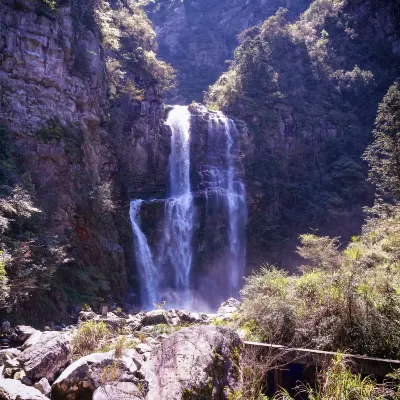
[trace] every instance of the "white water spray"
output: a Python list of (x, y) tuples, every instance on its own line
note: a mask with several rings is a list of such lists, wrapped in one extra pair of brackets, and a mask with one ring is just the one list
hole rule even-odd
[[(190, 149), (190, 123), (191, 115), (187, 107), (177, 105), (170, 111), (167, 122), (172, 131), (171, 150), (168, 166), (168, 190), (164, 208), (164, 221), (161, 233), (161, 240), (156, 248), (154, 259), (146, 238), (140, 227), (140, 215), (142, 200), (131, 201), (130, 217), (135, 241), (135, 250), (136, 262), (140, 277), (142, 304), (145, 308), (151, 308), (156, 301), (167, 299), (170, 307), (193, 309), (194, 303), (192, 290), (197, 289), (195, 276), (192, 277), (194, 220), (194, 204), (190, 178), (191, 174)], [(206, 171), (205, 175), (207, 212), (218, 214), (226, 227), (226, 238), (229, 244), (224, 250), (223, 270), (224, 286), (220, 291), (235, 297), (238, 293), (244, 273), (246, 250), (246, 240), (245, 229), (247, 221), (247, 210), (245, 186), (241, 178), (243, 168), (240, 157), (240, 135), (234, 123), (221, 113), (210, 112), (207, 141), (207, 165), (201, 167)], [(197, 293), (197, 297), (207, 300), (216, 297), (216, 293)]]
[(172, 131), (172, 145), (171, 154), (169, 158), (168, 171), (169, 192), (166, 200), (165, 209), (164, 234), (162, 246), (162, 256), (161, 263), (169, 265), (174, 269), (175, 275), (175, 290), (182, 293), (183, 297), (180, 306), (188, 307), (190, 304), (190, 277), (192, 262), (193, 211), (193, 197), (190, 184), (190, 113), (187, 107), (181, 106), (176, 106), (170, 111), (167, 122)]
[(131, 224), (134, 235), (134, 245), (136, 261), (141, 283), (141, 296), (142, 304), (145, 309), (153, 309), (153, 304), (157, 301), (158, 287), (158, 271), (153, 261), (153, 257), (146, 237), (142, 231), (140, 225), (140, 216), (141, 206), (143, 202), (142, 200), (133, 200), (130, 204), (130, 216)]
[[(229, 295), (233, 297), (237, 295), (241, 285), (241, 280), (244, 274), (244, 270), (246, 254), (246, 238), (245, 229), (247, 222), (247, 212), (246, 193), (245, 186), (238, 175), (238, 169), (241, 169), (241, 164), (234, 151), (235, 138), (239, 137), (239, 133), (234, 122), (226, 117), (223, 113), (217, 112), (214, 118), (209, 119), (208, 132), (208, 146), (210, 179), (208, 188), (216, 194), (218, 203), (222, 201), (225, 209), (228, 226), (229, 250), (228, 260)], [(224, 142), (226, 148), (221, 148)]]

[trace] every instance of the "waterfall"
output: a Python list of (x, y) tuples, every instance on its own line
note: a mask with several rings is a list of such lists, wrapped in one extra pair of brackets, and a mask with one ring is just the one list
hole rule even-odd
[(153, 257), (146, 237), (140, 227), (140, 216), (141, 206), (143, 202), (142, 200), (133, 200), (130, 204), (130, 216), (131, 224), (134, 236), (134, 246), (136, 261), (136, 263), (140, 277), (141, 285), (141, 296), (142, 304), (145, 309), (152, 309), (154, 303), (158, 300), (157, 296), (158, 292), (158, 271), (153, 261)]
[[(246, 190), (242, 180), (243, 170), (240, 152), (240, 134), (234, 122), (219, 112), (204, 111), (200, 118), (201, 123), (208, 123), (208, 129), (196, 131), (199, 136), (191, 138), (191, 114), (187, 106), (175, 106), (169, 113), (166, 123), (172, 130), (171, 147), (167, 171), (167, 194), (164, 200), (151, 200), (144, 202), (149, 206), (153, 203), (164, 201), (164, 219), (158, 229), (153, 230), (152, 237), (158, 238), (156, 247), (152, 251), (140, 226), (140, 213), (143, 200), (132, 200), (130, 210), (130, 216), (134, 238), (134, 246), (137, 268), (140, 275), (142, 306), (150, 309), (154, 303), (166, 300), (169, 307), (194, 309), (200, 302), (206, 306), (225, 296), (237, 296), (244, 273), (246, 250), (246, 238), (245, 231), (247, 220)], [(209, 248), (202, 242), (193, 241), (194, 234), (207, 235), (207, 243), (211, 243)], [(211, 256), (211, 264), (203, 264), (197, 256), (208, 252)], [(208, 266), (201, 275), (193, 272), (191, 267), (202, 268)], [(198, 218), (199, 214), (205, 216), (207, 220), (214, 221), (209, 225)], [(196, 189), (192, 188), (191, 176), (196, 177), (193, 184)], [(218, 244), (215, 252), (214, 243)]]
[(206, 191), (207, 203), (207, 207), (209, 207), (208, 198), (210, 190), (216, 196), (217, 204), (223, 206), (226, 216), (228, 228), (229, 250), (227, 262), (228, 267), (227, 269), (229, 285), (228, 290), (230, 296), (236, 296), (240, 288), (242, 278), (244, 274), (244, 270), (246, 253), (246, 235), (245, 230), (247, 222), (247, 209), (245, 185), (240, 178), (239, 174), (242, 168), (241, 162), (234, 150), (235, 141), (238, 137), (239, 133), (234, 122), (226, 117), (221, 112), (217, 112), (214, 116), (209, 119), (208, 126), (208, 167), (209, 176), (208, 187)]
[(172, 133), (171, 154), (169, 158), (168, 171), (168, 197), (165, 204), (165, 210), (164, 233), (161, 248), (162, 259), (159, 264), (168, 265), (173, 268), (175, 275), (175, 291), (183, 293), (183, 300), (180, 305), (188, 306), (190, 302), (190, 275), (192, 263), (193, 208), (193, 196), (191, 191), (190, 178), (190, 113), (187, 107), (181, 106), (176, 106), (170, 111), (166, 124), (171, 127)]

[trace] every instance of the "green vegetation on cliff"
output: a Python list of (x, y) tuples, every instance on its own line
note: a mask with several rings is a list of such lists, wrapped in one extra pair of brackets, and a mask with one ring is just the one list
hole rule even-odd
[(125, 6), (113, 8), (109, 1), (101, 1), (96, 11), (96, 18), (101, 31), (103, 44), (106, 51), (106, 65), (109, 83), (109, 95), (113, 100), (121, 92), (129, 95), (134, 100), (143, 100), (144, 90), (154, 85), (161, 91), (170, 88), (174, 83), (175, 76), (172, 67), (166, 63), (157, 59), (155, 51), (157, 49), (154, 30), (144, 11), (134, 2), (125, 2)]
[[(287, 22), (284, 10), (280, 10), (260, 27), (250, 28), (241, 35), (241, 44), (235, 52), (235, 58), (229, 70), (210, 89), (206, 99), (210, 107), (218, 108), (247, 122), (253, 138), (253, 153), (247, 164), (248, 191), (253, 200), (252, 206), (257, 217), (250, 220), (248, 234), (253, 240), (254, 246), (276, 248), (276, 244), (318, 227), (325, 234), (342, 235), (348, 240), (362, 221), (362, 207), (372, 200), (371, 192), (365, 181), (366, 167), (360, 158), (369, 142), (377, 107), (388, 88), (399, 74), (400, 57), (395, 45), (400, 33), (398, 26), (399, 5), (395, 0), (379, 5), (371, 1), (345, 0), (341, 1), (315, 0), (296, 23)], [(373, 23), (374, 18), (387, 20), (385, 26), (378, 29)], [(250, 254), (257, 252), (254, 248)]]
[(289, 18), (294, 18), (309, 5), (310, 0), (298, 0), (294, 1), (280, 0), (271, 0), (267, 1), (257, 0), (248, 1), (236, 0), (142, 0), (140, 2), (157, 28), (160, 57), (172, 65), (177, 72), (178, 85), (177, 90), (171, 93), (168, 100), (189, 104), (194, 100), (201, 101), (203, 97), (203, 93), (227, 68), (237, 45), (237, 35), (248, 27), (259, 24), (266, 18), (274, 14), (279, 7), (286, 6), (289, 10)]
[(400, 200), (400, 82), (398, 81), (391, 86), (383, 101), (379, 106), (378, 115), (375, 125), (374, 136), (374, 142), (366, 149), (365, 158), (370, 167), (370, 178), (377, 188), (378, 194), (382, 196), (395, 195), (396, 199)]

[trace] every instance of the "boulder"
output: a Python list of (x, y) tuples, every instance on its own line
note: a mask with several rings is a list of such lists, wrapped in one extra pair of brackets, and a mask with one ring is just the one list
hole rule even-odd
[(72, 357), (71, 352), (70, 337), (66, 334), (54, 332), (47, 332), (42, 334), (37, 343), (26, 349), (19, 355), (17, 359), (25, 372), (27, 377), (35, 381), (36, 381), (42, 378), (53, 379), (57, 372), (68, 364)]
[(81, 311), (79, 314), (78, 318), (78, 322), (84, 322), (90, 320), (91, 320), (97, 317), (97, 315), (95, 312), (91, 311)]
[(98, 388), (93, 395), (93, 400), (112, 400), (131, 399), (133, 400), (138, 399), (143, 399), (143, 397), (136, 385), (132, 383), (128, 382), (118, 382), (112, 385), (108, 384)]
[(153, 311), (147, 312), (143, 317), (141, 322), (143, 326), (147, 326), (161, 324), (168, 324), (167, 313), (166, 311), (162, 310), (155, 310)]
[(226, 302), (223, 302), (217, 312), (218, 315), (231, 314), (237, 311), (241, 304), (239, 300), (233, 298), (229, 298)]
[(13, 359), (7, 359), (4, 363), (4, 369), (3, 374), (5, 378), (12, 378), (19, 379), (17, 378), (19, 377), (15, 378), (15, 375), (21, 370), (19, 361), (15, 358)]
[(142, 372), (149, 384), (148, 400), (173, 400), (185, 398), (227, 399), (230, 392), (234, 390), (237, 386), (239, 378), (238, 360), (242, 346), (242, 342), (236, 333), (226, 328), (211, 326), (198, 326), (180, 330), (164, 340), (161, 345), (153, 349), (150, 360), (143, 365)]
[(203, 314), (192, 313), (184, 310), (179, 310), (178, 312), (177, 310), (177, 314), (181, 323), (198, 324), (208, 323), (208, 319), (207, 315)]
[(123, 355), (133, 360), (134, 364), (135, 363), (138, 370), (140, 369), (144, 361), (144, 358), (142, 354), (141, 354), (137, 351), (133, 349), (127, 349), (123, 350)]
[(43, 333), (40, 331), (36, 330), (22, 346), (20, 347), (21, 351), (23, 351), (36, 344), (40, 339)]
[(35, 332), (39, 332), (37, 330), (29, 326), (21, 325), (20, 325), (15, 328), (13, 333), (9, 336), (10, 340), (16, 343), (21, 344), (28, 340)]
[(126, 320), (123, 319), (111, 312), (108, 312), (106, 317), (105, 315), (105, 317), (97, 315), (96, 316), (93, 320), (97, 322), (103, 322), (110, 326), (112, 329), (116, 331), (121, 328), (126, 324)]
[(15, 348), (12, 348), (8, 349), (0, 350), (0, 366), (4, 365), (4, 363), (8, 360), (10, 360), (16, 358), (20, 353), (21, 355), (21, 351)]
[(20, 381), (11, 379), (0, 379), (0, 400), (48, 400), (48, 398), (35, 388), (24, 385)]
[(127, 326), (131, 331), (135, 331), (141, 329), (143, 325), (142, 326), (142, 321), (145, 315), (144, 311), (140, 313), (135, 315), (129, 315), (129, 317), (127, 321)]
[(139, 354), (143, 354), (147, 352), (151, 352), (152, 349), (153, 348), (148, 345), (149, 344), (141, 343), (137, 345), (135, 349)]
[(34, 384), (34, 387), (37, 389), (43, 394), (47, 396), (50, 395), (51, 391), (51, 387), (47, 379), (46, 378), (42, 378), (40, 381)]
[[(95, 353), (82, 358), (76, 361), (69, 366), (52, 385), (51, 398), (55, 400), (68, 398), (69, 400), (90, 398), (99, 387), (116, 382), (126, 382), (135, 383), (139, 381), (136, 375), (138, 369), (137, 365), (131, 357), (124, 355), (119, 358), (114, 358), (114, 350), (107, 353)], [(130, 356), (134, 353), (129, 353)]]

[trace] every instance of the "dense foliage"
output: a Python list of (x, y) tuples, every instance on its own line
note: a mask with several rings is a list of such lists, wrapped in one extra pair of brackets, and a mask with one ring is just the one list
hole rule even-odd
[(396, 358), (400, 357), (400, 270), (398, 264), (398, 248), (400, 233), (400, 208), (396, 206), (391, 208), (391, 212), (379, 218), (370, 219), (364, 227), (362, 235), (353, 239), (352, 243), (342, 251), (338, 249), (336, 240), (309, 234), (301, 236), (302, 246), (297, 250), (308, 261), (300, 270), (300, 276), (290, 276), (284, 271), (268, 266), (263, 267), (248, 278), (242, 292), (243, 300), (242, 312), (244, 327), (250, 335), (256, 335), (262, 340), (326, 350), (346, 350), (358, 354)]
[(379, 108), (375, 125), (374, 140), (365, 153), (365, 158), (368, 162), (370, 167), (370, 179), (376, 185), (379, 195), (387, 196), (394, 195), (398, 201), (400, 198), (400, 83), (396, 82), (389, 90)]
[[(369, 142), (377, 107), (387, 89), (398, 75), (400, 59), (393, 51), (391, 39), (400, 33), (394, 19), (399, 7), (397, 2), (389, 1), (381, 8), (371, 1), (364, 1), (361, 8), (356, 0), (337, 1), (315, 0), (296, 23), (288, 23), (283, 9), (259, 27), (250, 28), (241, 35), (241, 44), (236, 51), (234, 60), (230, 68), (209, 91), (207, 100), (210, 107), (219, 108), (246, 121), (253, 136), (252, 158), (247, 167), (248, 188), (258, 218), (250, 221), (249, 234), (259, 246), (275, 249), (276, 244), (314, 228), (320, 228), (324, 234), (345, 235), (347, 239), (357, 230), (362, 219), (361, 205), (368, 203), (370, 191), (365, 181), (367, 171), (361, 157)], [(377, 33), (371, 22), (375, 18), (387, 18), (387, 34)]]
[(179, 99), (187, 103), (194, 101), (202, 101), (203, 93), (228, 67), (228, 60), (232, 58), (234, 50), (238, 44), (237, 35), (246, 27), (256, 25), (269, 16), (273, 15), (280, 6), (287, 6), (289, 10), (289, 18), (295, 17), (309, 5), (309, 0), (290, 1), (286, 0), (271, 0), (267, 2), (260, 0), (256, 0), (244, 2), (240, 0), (204, 0), (200, 1), (192, 0), (140, 0), (152, 21), (159, 29), (160, 34), (158, 38), (160, 50), (160, 57), (172, 65), (177, 72), (178, 87), (176, 91)]
[[(313, 400), (356, 400), (360, 399), (369, 400), (396, 400), (400, 398), (399, 371), (389, 375), (383, 383), (378, 383), (371, 376), (364, 377), (360, 374), (353, 374), (350, 363), (340, 353), (319, 374), (317, 378), (317, 384), (315, 388), (307, 384), (300, 384), (297, 390), (299, 394), (306, 394), (308, 399)], [(287, 391), (282, 391), (273, 397), (277, 400), (294, 400)]]

